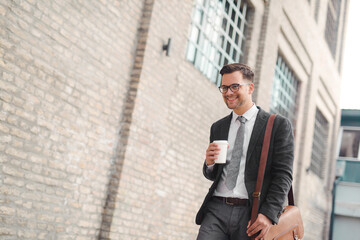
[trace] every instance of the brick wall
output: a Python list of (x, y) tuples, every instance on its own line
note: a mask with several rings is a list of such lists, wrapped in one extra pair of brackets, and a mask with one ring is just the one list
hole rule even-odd
[[(216, 86), (203, 76), (185, 57), (194, 1), (159, 0), (63, 1), (28, 0), (18, 1), (3, 0), (0, 5), (0, 235), (6, 239), (195, 239), (199, 227), (194, 224), (195, 215), (211, 183), (202, 176), (202, 169), (211, 124), (229, 113)], [(268, 111), (277, 52), (281, 51), (302, 83), (299, 97), (295, 157), (295, 188), (303, 214), (308, 239), (320, 239), (326, 237), (331, 189), (326, 186), (332, 176), (328, 174), (328, 179), (321, 181), (313, 174), (306, 171), (310, 160), (315, 108), (320, 106), (331, 124), (332, 136), (336, 133), (339, 120), (338, 93), (331, 88), (339, 83), (339, 77), (321, 32), (310, 14), (311, 7), (307, 2), (251, 0), (249, 4), (253, 7), (247, 39), (246, 54), (247, 62), (257, 73), (254, 101)], [(166, 56), (161, 48), (171, 38), (170, 57)], [(327, 196), (326, 203), (320, 207), (321, 199), (312, 196), (319, 192)], [(319, 23), (324, 23), (325, 5), (320, 8)], [(328, 141), (331, 150), (336, 142)]]
[(99, 232), (101, 217), (106, 195), (110, 167), (115, 155), (115, 149), (119, 143), (118, 131), (134, 58), (137, 29), (143, 6), (143, 1), (32, 1), (5, 1), (0, 2), (0, 109), (0, 147), (1, 151), (0, 184), (0, 235), (8, 239), (95, 239)]
[[(222, 101), (221, 95), (215, 85), (211, 83), (190, 63), (185, 60), (186, 47), (192, 12), (192, 1), (155, 1), (152, 14), (144, 61), (130, 131), (130, 135), (125, 157), (114, 218), (111, 234), (112, 240), (121, 237), (125, 239), (195, 239), (199, 228), (195, 224), (195, 215), (211, 183), (202, 176), (202, 167), (208, 142), (211, 123), (229, 113)], [(168, 37), (172, 39), (169, 58), (161, 49), (163, 44), (167, 42)]]

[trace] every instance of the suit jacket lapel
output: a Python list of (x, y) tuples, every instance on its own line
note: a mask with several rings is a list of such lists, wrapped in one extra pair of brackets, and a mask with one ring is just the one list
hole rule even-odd
[(222, 124), (221, 125), (219, 129), (219, 140), (228, 140), (228, 135), (231, 122), (232, 118), (232, 112), (224, 119), (224, 123)]
[[(228, 135), (231, 122), (232, 118), (232, 111), (224, 120), (222, 124), (218, 127), (219, 130), (215, 140), (228, 140)], [(216, 176), (217, 181), (220, 180), (220, 176), (221, 174), (225, 164), (214, 164), (216, 165), (214, 166), (218, 168), (217, 173), (217, 178)]]
[(263, 110), (259, 107), (259, 111), (256, 119), (255, 122), (250, 140), (249, 144), (248, 149), (247, 155), (246, 162), (248, 162), (254, 149), (255, 149), (256, 143), (263, 130), (266, 126), (267, 121), (268, 117), (268, 114)]

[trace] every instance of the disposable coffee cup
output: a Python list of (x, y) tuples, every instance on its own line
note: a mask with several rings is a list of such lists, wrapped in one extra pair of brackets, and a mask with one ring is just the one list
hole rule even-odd
[(212, 142), (216, 143), (221, 150), (220, 151), (218, 157), (215, 161), (216, 164), (225, 164), (226, 162), (227, 151), (228, 145), (228, 141), (226, 140), (217, 140)]

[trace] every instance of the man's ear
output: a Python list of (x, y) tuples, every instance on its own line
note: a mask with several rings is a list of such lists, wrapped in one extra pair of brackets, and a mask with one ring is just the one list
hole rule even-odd
[(253, 83), (251, 83), (247, 86), (249, 86), (249, 94), (252, 94), (255, 88)]

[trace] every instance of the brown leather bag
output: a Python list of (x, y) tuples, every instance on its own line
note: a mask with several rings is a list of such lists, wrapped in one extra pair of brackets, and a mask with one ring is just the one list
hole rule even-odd
[[(299, 209), (295, 206), (294, 201), (293, 192), (291, 186), (288, 196), (288, 201), (289, 205), (284, 208), (280, 217), (277, 225), (273, 225), (268, 232), (263, 238), (265, 240), (302, 240), (304, 233), (303, 223)], [(259, 199), (261, 192), (268, 153), (270, 143), (270, 139), (273, 125), (276, 115), (272, 114), (269, 119), (266, 128), (259, 166), (257, 182), (255, 191), (253, 194), (253, 204), (251, 218), (251, 224), (256, 221), (258, 214)]]

